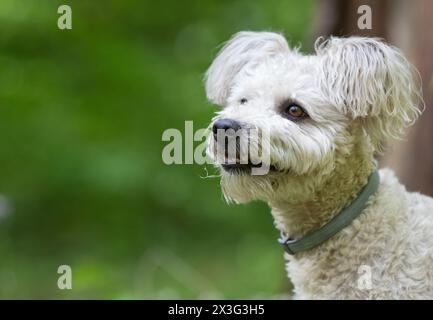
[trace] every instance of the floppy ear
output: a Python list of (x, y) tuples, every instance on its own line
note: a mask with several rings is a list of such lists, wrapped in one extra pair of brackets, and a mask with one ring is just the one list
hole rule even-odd
[(412, 124), (421, 113), (424, 106), (422, 99), (420, 78), (418, 73), (397, 48), (388, 45), (377, 39), (360, 37), (340, 38), (331, 37), (330, 39), (320, 43), (320, 38), (316, 43), (316, 52), (321, 61), (320, 84), (325, 94), (340, 110), (354, 119), (360, 118), (364, 125), (364, 129), (370, 137), (376, 151), (382, 151), (382, 144), (387, 137), (400, 138), (404, 128)]
[(283, 36), (277, 33), (265, 32), (239, 32), (234, 35), (223, 47), (207, 71), (205, 77), (205, 83), (207, 98), (212, 102), (220, 105), (224, 105), (229, 95), (233, 80), (236, 74), (249, 63), (283, 52), (289, 52), (289, 48), (287, 42)]

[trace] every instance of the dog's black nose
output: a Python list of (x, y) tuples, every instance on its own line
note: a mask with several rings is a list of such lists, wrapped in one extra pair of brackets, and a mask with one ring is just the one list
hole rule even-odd
[(232, 129), (235, 131), (241, 129), (241, 125), (237, 121), (230, 119), (220, 119), (216, 121), (215, 121), (213, 125), (213, 131), (214, 139), (217, 140), (217, 134), (218, 130), (224, 130)]

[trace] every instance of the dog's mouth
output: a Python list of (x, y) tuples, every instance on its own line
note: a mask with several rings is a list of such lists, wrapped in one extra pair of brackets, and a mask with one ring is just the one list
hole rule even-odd
[(262, 159), (256, 159), (256, 161), (253, 161), (249, 153), (246, 156), (240, 152), (239, 148), (236, 149), (236, 153), (234, 155), (230, 155), (226, 147), (222, 155), (215, 152), (214, 153), (216, 163), (226, 172), (232, 175), (266, 175), (270, 173), (283, 173), (287, 171), (279, 168), (278, 166), (268, 162), (270, 161), (263, 162)]
[[(231, 174), (251, 174), (254, 167), (255, 168), (266, 168), (266, 166), (262, 163), (256, 164), (249, 162), (245, 164), (237, 163), (224, 163), (220, 165), (223, 169), (223, 170)], [(281, 170), (277, 169), (274, 165), (270, 165), (269, 167), (268, 165), (269, 171), (270, 172), (282, 172)]]

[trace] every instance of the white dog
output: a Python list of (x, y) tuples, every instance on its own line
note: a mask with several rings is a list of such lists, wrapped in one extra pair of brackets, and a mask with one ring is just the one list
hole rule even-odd
[[(266, 201), (271, 207), (276, 226), (286, 237), (281, 241), (286, 249), (287, 271), (294, 285), (295, 299), (408, 299), (433, 298), (433, 199), (417, 193), (408, 193), (389, 169), (381, 169), (378, 176), (374, 155), (381, 152), (386, 138), (399, 138), (404, 128), (414, 122), (423, 109), (418, 75), (399, 50), (376, 39), (358, 37), (334, 38), (317, 42), (315, 55), (303, 55), (290, 47), (280, 34), (265, 32), (239, 32), (223, 47), (206, 74), (206, 92), (209, 100), (223, 107), (212, 122), (214, 137), (209, 138), (209, 153), (221, 169), (221, 184), (224, 195), (228, 200), (243, 203), (256, 199)], [(217, 145), (227, 147), (226, 139), (222, 144), (216, 132), (229, 130), (254, 129), (269, 132), (269, 172), (264, 175), (253, 175), (250, 170), (255, 167), (250, 158), (246, 163), (227, 162), (227, 152), (222, 160), (215, 157)]]

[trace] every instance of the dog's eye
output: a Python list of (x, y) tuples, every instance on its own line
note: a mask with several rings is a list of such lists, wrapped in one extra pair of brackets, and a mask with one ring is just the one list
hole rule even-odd
[(298, 105), (294, 103), (290, 103), (286, 108), (284, 111), (284, 115), (289, 119), (294, 121), (302, 119), (308, 116), (308, 115), (304, 110), (303, 108)]
[(240, 99), (240, 104), (244, 104), (248, 102), (249, 101), (245, 98), (241, 98), (243, 99)]

